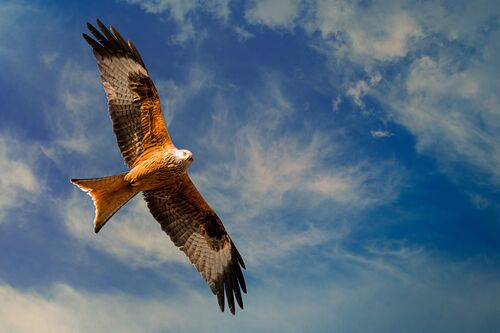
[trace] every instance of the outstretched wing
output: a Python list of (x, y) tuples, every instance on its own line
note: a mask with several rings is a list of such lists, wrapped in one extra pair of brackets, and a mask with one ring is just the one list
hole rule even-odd
[(244, 262), (234, 244), (231, 240), (219, 218), (205, 201), (186, 173), (178, 190), (173, 194), (171, 190), (163, 189), (144, 192), (144, 197), (151, 213), (171, 239), (187, 256), (209, 285), (212, 291), (217, 296), (220, 309), (224, 312), (225, 292), (230, 312), (235, 314), (234, 297), (241, 308), (244, 308), (240, 289), (246, 293), (246, 286), (241, 267), (245, 268)]
[(83, 37), (92, 46), (93, 52), (97, 60), (101, 78), (108, 100), (108, 109), (121, 153), (125, 162), (129, 167), (133, 167), (138, 158), (149, 148), (173, 146), (163, 118), (159, 96), (140, 55), (131, 41), (126, 42), (116, 29), (111, 26), (109, 31), (98, 19), (97, 24), (101, 30), (100, 32), (88, 22), (87, 26), (95, 39), (84, 33)]

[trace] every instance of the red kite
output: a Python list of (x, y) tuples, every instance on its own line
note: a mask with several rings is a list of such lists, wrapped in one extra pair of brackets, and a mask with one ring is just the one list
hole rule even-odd
[(94, 38), (84, 33), (84, 38), (92, 48), (97, 61), (101, 80), (108, 99), (108, 110), (122, 156), (129, 169), (129, 171), (108, 177), (88, 179), (71, 179), (71, 182), (78, 186), (92, 197), (95, 207), (94, 230), (96, 234), (112, 216), (135, 195), (141, 191), (151, 213), (177, 247), (184, 252), (209, 285), (212, 291), (217, 297), (221, 311), (224, 311), (225, 293), (231, 314), (235, 314), (235, 297), (239, 306), (243, 309), (241, 291), (246, 292), (246, 286), (241, 267), (245, 268), (243, 260), (216, 213), (207, 203), (189, 178), (187, 170), (194, 158), (189, 150), (178, 150), (172, 142), (163, 117), (159, 96), (139, 53), (131, 41), (126, 42), (119, 32), (111, 26), (109, 30), (97, 19), (97, 24), (101, 32), (87, 22), (87, 26)]

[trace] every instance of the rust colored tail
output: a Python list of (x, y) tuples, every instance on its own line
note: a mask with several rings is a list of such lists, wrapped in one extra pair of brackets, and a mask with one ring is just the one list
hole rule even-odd
[(93, 222), (94, 226), (94, 232), (98, 233), (103, 226), (119, 209), (138, 193), (132, 187), (124, 178), (127, 173), (123, 173), (115, 175), (101, 178), (83, 179), (71, 179), (71, 182), (91, 196), (95, 206), (95, 217)]

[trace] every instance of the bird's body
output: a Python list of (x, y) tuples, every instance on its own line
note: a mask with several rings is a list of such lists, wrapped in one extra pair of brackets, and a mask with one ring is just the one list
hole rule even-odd
[(134, 188), (138, 191), (146, 191), (153, 190), (164, 187), (170, 188), (174, 191), (176, 183), (182, 182), (183, 176), (187, 172), (187, 168), (193, 160), (192, 153), (186, 150), (178, 150), (174, 148), (167, 148), (165, 149), (159, 149), (150, 153), (138, 160), (137, 165), (130, 170), (125, 177), (125, 180)]
[(112, 216), (135, 195), (142, 192), (151, 213), (176, 246), (182, 250), (207, 282), (213, 292), (217, 297), (220, 308), (224, 311), (225, 295), (231, 312), (235, 313), (235, 299), (240, 307), (244, 308), (240, 291), (246, 292), (246, 285), (241, 269), (245, 267), (243, 260), (216, 213), (205, 201), (188, 176), (188, 168), (194, 159), (190, 151), (177, 149), (172, 142), (163, 118), (159, 97), (142, 59), (134, 45), (130, 41), (126, 42), (112, 26), (109, 30), (97, 19), (100, 32), (90, 24), (86, 24), (95, 39), (83, 33), (86, 41), (91, 45), (98, 64), (104, 89), (108, 100), (108, 109), (122, 157), (130, 170), (110, 177), (70, 180), (91, 196), (95, 206), (94, 230), (96, 234)]

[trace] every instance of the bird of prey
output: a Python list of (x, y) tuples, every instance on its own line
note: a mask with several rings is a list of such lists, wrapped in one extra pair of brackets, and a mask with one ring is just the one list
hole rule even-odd
[(192, 153), (186, 149), (178, 150), (172, 142), (163, 117), (159, 96), (142, 58), (133, 43), (125, 40), (114, 27), (107, 28), (101, 21), (96, 20), (100, 31), (88, 22), (87, 26), (93, 37), (83, 33), (83, 37), (90, 45), (97, 61), (101, 79), (108, 101), (108, 110), (121, 154), (128, 168), (127, 172), (102, 178), (82, 179), (71, 179), (71, 182), (90, 195), (95, 206), (94, 230), (97, 234), (105, 223), (125, 204), (141, 191), (151, 213), (176, 246), (182, 250), (209, 285), (212, 291), (216, 295), (221, 311), (224, 311), (225, 294), (230, 312), (235, 315), (235, 298), (239, 306), (243, 309), (241, 291), (246, 292), (246, 286), (241, 268), (245, 268), (243, 260), (216, 213), (207, 203), (189, 178), (187, 170), (193, 159)]

